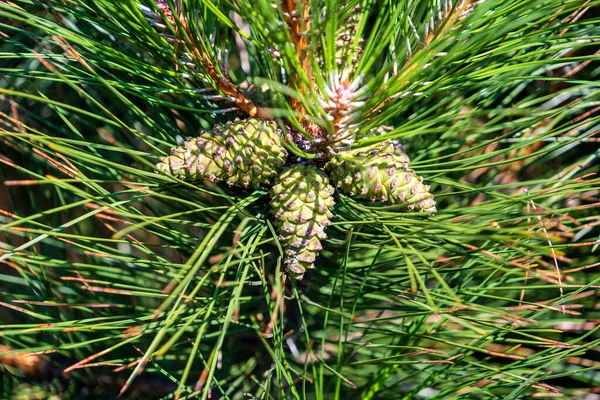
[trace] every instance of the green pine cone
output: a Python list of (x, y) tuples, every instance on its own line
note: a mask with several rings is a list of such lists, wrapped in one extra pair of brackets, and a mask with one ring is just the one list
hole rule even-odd
[[(345, 19), (341, 20), (336, 33), (335, 43), (336, 55), (335, 62), (342, 70), (355, 71), (361, 56), (364, 51), (363, 48), (364, 38), (358, 38), (358, 46), (353, 46), (360, 18), (360, 6), (356, 6)], [(320, 53), (316, 59), (319, 65), (324, 66), (323, 55)]]
[(435, 202), (428, 186), (422, 183), (423, 179), (408, 167), (409, 159), (400, 149), (397, 142), (389, 140), (376, 145), (354, 150), (350, 150), (339, 153), (327, 163), (325, 167), (329, 171), (332, 182), (347, 194), (351, 196), (359, 196), (364, 199), (402, 205), (409, 211), (415, 210), (431, 214), (436, 212)]
[(256, 188), (261, 185), (271, 183), (272, 178), (280, 172), (286, 162), (287, 152), (283, 146), (279, 131), (275, 122), (251, 118), (246, 120), (214, 126), (212, 134), (204, 130), (198, 138), (190, 138), (181, 146), (173, 148), (170, 156), (164, 157), (156, 166), (156, 170), (183, 180), (190, 181), (209, 179), (214, 182), (223, 181), (230, 185)]
[(233, 159), (229, 153), (225, 141), (222, 137), (211, 135), (208, 131), (203, 131), (199, 137), (193, 138), (189, 138), (184, 142), (182, 146), (171, 148), (171, 155), (163, 158), (156, 166), (157, 172), (161, 172), (178, 178), (187, 181), (192, 181), (208, 179), (214, 182), (223, 180), (227, 180), (233, 169)]
[(357, 31), (360, 18), (360, 6), (357, 6), (343, 22), (339, 26), (335, 43), (336, 47), (336, 63), (340, 66), (344, 66), (346, 70), (355, 71), (363, 51), (362, 44), (364, 43), (364, 39), (360, 38), (359, 41), (358, 46), (354, 47), (352, 46)]
[(287, 158), (287, 150), (283, 147), (281, 137), (276, 122), (253, 118), (238, 121), (214, 128), (225, 138), (229, 152), (233, 160), (235, 166), (229, 179), (233, 184), (255, 188), (263, 184), (270, 184), (283, 168)]
[(322, 248), (320, 241), (326, 238), (325, 229), (329, 226), (332, 215), (331, 210), (335, 203), (333, 199), (334, 188), (329, 184), (329, 180), (325, 173), (312, 166), (307, 166), (300, 164), (295, 164), (282, 172), (276, 183), (271, 190), (271, 198), (272, 212), (276, 220), (276, 224), (285, 256), (284, 262), (290, 275), (296, 279), (300, 280), (307, 269), (314, 268), (314, 263), (318, 253)]

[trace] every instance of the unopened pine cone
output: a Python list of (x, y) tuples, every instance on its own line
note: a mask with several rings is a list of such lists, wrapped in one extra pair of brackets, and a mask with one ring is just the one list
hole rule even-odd
[(284, 263), (289, 274), (296, 279), (301, 280), (306, 270), (314, 267), (315, 259), (322, 248), (320, 240), (326, 239), (325, 228), (329, 226), (332, 215), (331, 210), (334, 204), (333, 196), (334, 188), (329, 184), (329, 180), (326, 174), (315, 167), (299, 164), (295, 164), (282, 172), (276, 183), (271, 190), (271, 198), (272, 212), (276, 221), (276, 225), (285, 256)]
[[(344, 19), (339, 21), (339, 25), (335, 37), (335, 62), (337, 66), (350, 71), (355, 71), (358, 65), (361, 56), (364, 51), (363, 49), (364, 39), (359, 37), (356, 44), (354, 43), (360, 20), (361, 12), (360, 6), (355, 6)], [(320, 66), (324, 67), (323, 56), (321, 53), (316, 59)]]
[(256, 188), (263, 184), (270, 184), (272, 180), (282, 169), (287, 157), (287, 152), (283, 146), (279, 131), (275, 122), (251, 118), (243, 120), (215, 126), (213, 132), (203, 131), (199, 137), (186, 140), (183, 145), (173, 148), (170, 156), (164, 157), (156, 166), (156, 170), (183, 180), (190, 181), (209, 179), (214, 182), (223, 181), (232, 186), (239, 186)]
[(437, 212), (433, 196), (429, 191), (429, 186), (423, 184), (423, 178), (417, 175), (414, 170), (409, 168), (409, 160), (394, 141), (389, 140), (375, 145), (357, 149), (340, 152), (329, 161), (325, 167), (329, 171), (332, 182), (349, 196), (358, 196), (362, 199), (400, 205), (404, 206), (407, 211), (419, 211), (430, 214)]
[(209, 179), (214, 182), (227, 179), (233, 164), (225, 142), (222, 137), (215, 137), (206, 131), (203, 131), (199, 137), (193, 138), (189, 138), (180, 146), (171, 149), (171, 155), (163, 158), (156, 166), (156, 170), (186, 181), (192, 181)]
[(336, 45), (336, 63), (340, 66), (344, 66), (347, 70), (355, 71), (363, 51), (364, 38), (358, 38), (358, 43), (354, 45), (355, 38), (360, 18), (360, 6), (356, 6), (351, 12), (349, 16), (342, 22), (338, 29), (335, 45)]
[(287, 152), (282, 144), (282, 139), (276, 122), (253, 118), (234, 122), (224, 126), (215, 126), (215, 132), (219, 131), (225, 139), (235, 167), (229, 181), (236, 185), (255, 188), (263, 184), (270, 184), (283, 168), (287, 158)]

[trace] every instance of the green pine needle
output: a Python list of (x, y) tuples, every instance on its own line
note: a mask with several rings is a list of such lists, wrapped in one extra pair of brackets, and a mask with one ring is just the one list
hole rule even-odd
[[(597, 44), (600, 34), (598, 0), (374, 1), (307, 0), (303, 1), (150, 1), (15, 0), (0, 2), (0, 365), (3, 392), (17, 398), (41, 392), (64, 397), (84, 389), (94, 396), (109, 397), (263, 399), (415, 398), (448, 399), (584, 398), (599, 386), (597, 350), (600, 338), (597, 326), (599, 166), (598, 138), (600, 89)], [(290, 155), (315, 161), (341, 142), (331, 106), (335, 89), (354, 81), (362, 92), (349, 112), (354, 149), (394, 138), (402, 141), (417, 174), (424, 177), (437, 202), (437, 215), (428, 217), (391, 205), (366, 202), (340, 192), (320, 258), (300, 283), (286, 279), (283, 250), (273, 226), (266, 188), (252, 191), (206, 182), (191, 183), (154, 173), (154, 164), (187, 137), (240, 116), (275, 118), (281, 127), (309, 141), (314, 130), (333, 138), (329, 144), (305, 149), (301, 139), (285, 143)], [(392, 128), (377, 136), (368, 132), (388, 124)]]

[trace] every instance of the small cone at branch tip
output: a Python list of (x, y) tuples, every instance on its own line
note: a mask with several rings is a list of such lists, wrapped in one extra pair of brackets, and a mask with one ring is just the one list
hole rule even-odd
[[(338, 28), (335, 37), (335, 64), (351, 71), (355, 71), (358, 66), (362, 54), (365, 40), (361, 37), (356, 38), (361, 15), (361, 6), (355, 6), (344, 19), (338, 21)], [(316, 59), (320, 66), (324, 66), (323, 53)]]
[[(357, 69), (362, 51), (363, 38), (356, 38), (360, 16), (360, 6), (358, 6), (340, 22), (335, 40), (335, 68), (331, 70), (327, 69), (327, 85), (321, 86), (318, 100), (320, 105), (327, 114), (327, 118), (333, 125), (335, 131), (329, 133), (328, 142), (335, 142), (331, 150), (349, 149), (354, 141), (353, 122), (360, 116), (362, 107), (366, 104), (369, 88), (366, 86), (362, 86), (363, 74), (357, 73)], [(321, 59), (317, 61), (324, 67)]]
[(408, 211), (416, 211), (430, 214), (437, 212), (434, 200), (428, 185), (423, 184), (423, 178), (417, 175), (414, 170), (409, 168), (409, 160), (399, 146), (397, 142), (389, 140), (375, 145), (339, 153), (325, 165), (333, 183), (348, 195), (357, 196), (366, 200), (402, 205)]
[(299, 280), (303, 278), (305, 271), (314, 267), (314, 263), (322, 246), (320, 240), (326, 239), (325, 228), (329, 226), (332, 215), (331, 210), (335, 203), (333, 199), (334, 188), (329, 184), (329, 180), (326, 174), (313, 166), (300, 164), (295, 164), (282, 172), (270, 193), (271, 198), (272, 212), (275, 218), (276, 226), (284, 253), (284, 263), (289, 275)]
[(203, 131), (199, 137), (186, 140), (182, 145), (171, 150), (171, 155), (163, 158), (156, 166), (157, 171), (188, 181), (209, 179), (214, 182), (223, 181), (229, 185), (256, 188), (264, 184), (270, 184), (282, 169), (287, 159), (287, 152), (282, 144), (282, 140), (275, 122), (251, 118), (215, 126), (213, 132)]
[[(354, 134), (353, 123), (361, 114), (361, 108), (365, 105), (369, 95), (369, 86), (362, 86), (364, 74), (356, 72), (363, 49), (364, 39), (356, 37), (361, 15), (360, 6), (356, 6), (340, 23), (335, 37), (335, 68), (331, 70), (327, 69), (326, 86), (321, 86), (318, 100), (320, 105), (327, 114), (327, 119), (333, 123), (334, 131), (329, 134), (328, 142), (335, 142), (332, 150), (349, 149), (355, 140)], [(322, 59), (317, 58), (318, 62), (324, 67)]]

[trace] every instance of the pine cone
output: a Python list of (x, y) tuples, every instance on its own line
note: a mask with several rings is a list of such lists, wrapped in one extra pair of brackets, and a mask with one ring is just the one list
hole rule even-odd
[(320, 240), (327, 237), (324, 231), (329, 224), (332, 216), (331, 210), (334, 204), (333, 195), (334, 189), (330, 184), (326, 174), (313, 166), (307, 166), (300, 164), (294, 164), (283, 172), (271, 190), (271, 204), (281, 242), (285, 255), (284, 262), (291, 276), (298, 280), (302, 279), (306, 269), (314, 268), (314, 263), (318, 253), (322, 248)]
[(395, 141), (388, 140), (376, 145), (358, 149), (341, 152), (329, 161), (325, 167), (330, 172), (331, 180), (342, 190), (350, 196), (357, 195), (366, 200), (386, 202), (403, 206), (409, 211), (413, 211), (416, 207), (418, 211), (432, 214), (436, 212), (435, 202), (428, 186), (422, 183), (423, 179), (408, 167), (409, 163), (408, 157), (399, 149)]
[[(338, 66), (348, 70), (354, 72), (359, 63), (360, 57), (364, 51), (363, 46), (364, 42), (364, 38), (359, 38), (357, 46), (353, 46), (358, 27), (360, 20), (360, 14), (361, 10), (360, 6), (355, 6), (344, 19), (339, 21), (339, 25), (336, 34), (335, 42), (336, 56), (335, 61)], [(324, 68), (323, 55), (319, 54), (315, 61)]]
[(229, 179), (233, 184), (256, 188), (262, 184), (269, 184), (282, 170), (287, 158), (287, 151), (282, 145), (282, 140), (276, 123), (272, 121), (267, 121), (260, 119), (253, 118), (234, 122), (224, 127), (220, 126), (215, 127), (215, 132), (219, 132), (225, 139), (230, 153), (234, 162), (235, 167)]
[(214, 182), (219, 181), (224, 181), (231, 186), (233, 185), (256, 188), (262, 184), (269, 184), (272, 178), (280, 172), (286, 162), (287, 152), (283, 146), (279, 131), (275, 122), (251, 118), (246, 120), (214, 126), (212, 134), (204, 130), (198, 138), (190, 138), (181, 146), (173, 148), (170, 156), (163, 158), (156, 166), (156, 170), (183, 180), (190, 181), (209, 179)]
[(186, 181), (194, 181), (198, 180), (209, 179), (214, 182), (222, 180), (226, 180), (231, 173), (233, 168), (233, 160), (227, 148), (225, 141), (222, 137), (214, 137), (208, 131), (203, 131), (199, 137), (195, 138), (189, 138), (184, 142), (182, 146), (171, 148), (171, 155), (163, 158), (156, 166), (156, 170)]
[[(343, 66), (351, 71), (355, 71), (359, 61), (360, 57), (363, 52), (363, 48), (364, 38), (358, 38), (358, 44), (356, 47), (352, 47), (360, 19), (360, 6), (356, 6), (345, 20), (339, 26), (335, 43), (336, 47), (336, 62), (339, 66)], [(347, 63), (349, 65), (343, 65)]]

